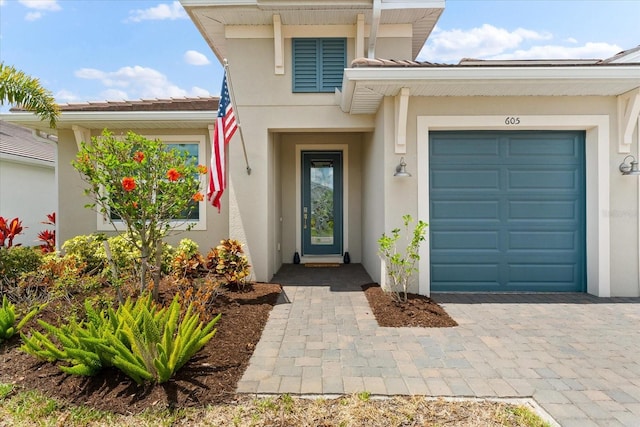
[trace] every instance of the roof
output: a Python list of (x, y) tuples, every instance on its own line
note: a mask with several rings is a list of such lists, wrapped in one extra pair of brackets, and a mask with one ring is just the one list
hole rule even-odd
[[(101, 111), (204, 111), (217, 111), (218, 107), (219, 97), (208, 97), (188, 98), (155, 99), (131, 101), (112, 101), (92, 102), (68, 104), (61, 104), (58, 109), (62, 112)], [(14, 107), (10, 111), (14, 112), (27, 110), (19, 107)]]
[(636, 62), (640, 62), (640, 46), (620, 52), (612, 57), (605, 60), (603, 62), (614, 63), (623, 63)]
[(69, 129), (76, 125), (89, 129), (101, 129), (108, 128), (113, 130), (146, 129), (203, 129), (214, 122), (218, 107), (219, 97), (199, 97), (197, 98), (182, 98), (160, 99), (129, 101), (115, 101), (93, 102), (59, 105), (61, 114), (58, 120), (57, 129), (52, 131), (48, 127), (48, 122), (39, 121), (35, 115), (21, 108), (11, 108), (11, 114), (0, 115), (2, 119), (34, 129), (38, 129), (48, 133), (55, 132), (60, 129)]
[[(462, 97), (475, 96), (616, 96), (640, 88), (640, 62), (589, 59), (585, 60), (519, 60), (515, 61), (464, 59), (457, 64), (441, 64), (408, 60), (357, 58), (351, 64), (350, 68), (345, 69), (339, 102), (342, 110), (354, 114), (372, 114), (376, 112), (383, 98), (387, 96), (397, 96), (403, 88), (411, 96), (458, 96)], [(633, 57), (627, 51), (623, 56), (628, 59)]]
[(0, 120), (0, 157), (26, 161), (32, 160), (46, 162), (53, 164), (55, 159), (55, 148), (53, 139), (50, 144), (43, 140), (34, 137), (31, 130), (2, 120)]

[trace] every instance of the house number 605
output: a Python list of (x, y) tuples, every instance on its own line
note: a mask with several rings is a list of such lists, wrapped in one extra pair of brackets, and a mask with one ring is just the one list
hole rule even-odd
[(520, 118), (518, 117), (506, 117), (505, 122), (506, 125), (516, 125), (520, 124)]

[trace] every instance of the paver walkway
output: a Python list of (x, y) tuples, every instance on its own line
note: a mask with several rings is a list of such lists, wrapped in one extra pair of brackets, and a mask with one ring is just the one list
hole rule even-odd
[[(379, 327), (359, 286), (371, 281), (360, 265), (350, 265), (337, 268), (310, 269), (299, 266), (285, 266), (273, 281), (283, 283), (283, 302), (274, 308), (248, 368), (238, 386), (238, 393), (340, 394), (366, 391), (379, 395), (413, 394), (435, 396), (470, 397), (532, 397), (563, 426), (640, 426), (640, 298), (622, 298), (602, 299), (582, 294), (514, 295), (463, 295), (445, 294), (433, 296), (460, 325), (453, 328), (393, 328)], [(300, 282), (310, 275), (317, 279), (304, 285), (287, 284), (289, 280)]]

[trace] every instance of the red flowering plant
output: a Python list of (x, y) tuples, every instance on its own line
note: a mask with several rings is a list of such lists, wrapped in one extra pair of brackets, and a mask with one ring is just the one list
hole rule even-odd
[[(0, 215), (0, 247), (5, 247), (9, 248), (14, 246), (13, 242), (16, 236), (22, 233), (23, 229), (22, 225), (22, 221), (17, 217), (9, 221)], [(16, 246), (20, 246), (20, 244), (15, 244)]]
[[(189, 230), (194, 224), (189, 219), (199, 208), (197, 204), (205, 198), (197, 197), (207, 168), (198, 165), (186, 153), (177, 149), (169, 149), (161, 140), (151, 140), (131, 132), (122, 137), (117, 137), (105, 129), (101, 137), (93, 138), (91, 144), (83, 144), (73, 165), (88, 186), (84, 192), (92, 201), (86, 206), (98, 210), (116, 230), (124, 226), (130, 241), (141, 252), (140, 279), (140, 290), (146, 289), (150, 260), (155, 250), (169, 232), (186, 223)], [(156, 265), (154, 279), (156, 289), (160, 279), (160, 268)]]

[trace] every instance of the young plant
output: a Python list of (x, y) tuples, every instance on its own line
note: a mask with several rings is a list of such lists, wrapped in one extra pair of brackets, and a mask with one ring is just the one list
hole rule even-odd
[(41, 307), (35, 307), (16, 324), (16, 314), (15, 307), (4, 294), (2, 300), (2, 304), (0, 307), (0, 344), (10, 338), (21, 330), (23, 326), (37, 314)]
[[(123, 224), (131, 242), (141, 253), (140, 261), (139, 284), (141, 293), (147, 286), (147, 275), (152, 268), (153, 252), (160, 247), (165, 234), (179, 226), (176, 221), (184, 223), (189, 212), (195, 210), (204, 197), (199, 190), (201, 182), (199, 174), (206, 174), (206, 167), (194, 164), (186, 154), (176, 149), (168, 150), (161, 140), (149, 140), (130, 131), (121, 139), (105, 129), (101, 137), (93, 138), (90, 145), (86, 140), (72, 165), (89, 185), (85, 192), (93, 201), (86, 206), (97, 209), (116, 230), (118, 224)], [(161, 257), (157, 256), (153, 277), (156, 293), (161, 277)]]
[[(390, 284), (389, 289), (396, 301), (403, 303), (407, 302), (407, 294), (411, 279), (414, 273), (418, 271), (415, 264), (420, 260), (419, 249), (421, 242), (425, 240), (426, 229), (428, 225), (425, 221), (419, 220), (403, 253), (397, 248), (401, 230), (398, 228), (392, 230), (391, 235), (384, 233), (378, 240), (379, 250), (379, 254), (385, 262), (387, 276), (390, 280)], [(403, 215), (404, 231), (409, 235), (410, 231), (409, 226), (413, 220), (410, 215)]]

